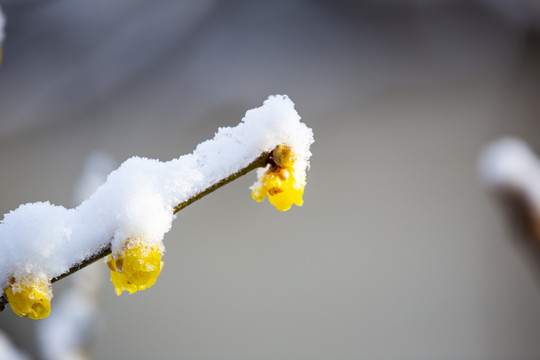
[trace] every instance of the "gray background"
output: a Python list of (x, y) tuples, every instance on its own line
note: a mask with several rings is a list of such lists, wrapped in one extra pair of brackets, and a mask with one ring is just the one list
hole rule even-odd
[[(103, 281), (101, 330), (92, 350), (97, 359), (528, 359), (540, 357), (540, 263), (510, 230), (501, 210), (479, 182), (476, 167), (479, 152), (487, 142), (507, 134), (523, 137), (540, 153), (539, 122), (540, 59), (539, 8), (535, 1), (219, 1), (65, 0), (47, 1), (0, 0), (8, 21), (3, 65), (0, 69), (0, 210), (3, 214), (25, 202), (46, 201), (72, 207), (72, 193), (88, 155), (96, 149), (107, 151), (120, 161), (134, 154), (167, 160), (192, 151), (199, 142), (212, 137), (218, 127), (238, 124), (246, 110), (260, 105), (269, 94), (288, 93), (306, 123), (313, 128), (316, 138), (303, 206), (281, 214), (268, 204), (254, 203), (248, 189), (256, 175), (248, 175), (183, 210), (164, 240), (167, 250), (163, 272), (153, 289), (117, 298), (109, 281)], [(37, 358), (33, 320), (18, 318), (8, 309), (0, 314), (0, 326), (18, 346)], [(62, 281), (53, 287), (58, 296), (68, 282)]]

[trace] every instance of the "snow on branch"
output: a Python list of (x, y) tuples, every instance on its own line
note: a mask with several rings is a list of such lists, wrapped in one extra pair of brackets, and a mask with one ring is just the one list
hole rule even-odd
[(535, 210), (540, 212), (540, 162), (536, 156), (527, 144), (521, 140), (514, 138), (507, 137), (493, 142), (486, 147), (480, 158), (479, 167), (481, 176), (484, 182), (492, 189), (518, 192), (522, 193), (528, 200)]
[(261, 107), (248, 111), (240, 124), (235, 127), (220, 128), (213, 138), (198, 145), (194, 152), (166, 162), (138, 157), (132, 157), (123, 163), (91, 197), (75, 208), (68, 209), (45, 202), (26, 204), (5, 215), (0, 224), (0, 288), (5, 290), (0, 305), (9, 301), (13, 310), (19, 315), (34, 318), (45, 318), (50, 310), (50, 284), (108, 255), (108, 264), (111, 270), (111, 278), (119, 295), (124, 290), (134, 292), (152, 286), (161, 271), (164, 235), (170, 230), (174, 216), (181, 209), (216, 189), (256, 168), (261, 168), (252, 195), (259, 202), (266, 196), (280, 210), (287, 210), (292, 204), (301, 205), (306, 171), (309, 166), (310, 146), (314, 142), (312, 130), (302, 123), (292, 101), (285, 95), (269, 96)]

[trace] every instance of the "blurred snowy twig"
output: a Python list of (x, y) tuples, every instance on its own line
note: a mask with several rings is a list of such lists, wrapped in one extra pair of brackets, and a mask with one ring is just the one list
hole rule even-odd
[(533, 236), (540, 241), (540, 161), (526, 143), (518, 139), (508, 137), (495, 141), (487, 146), (481, 155), (479, 163), (480, 174), (484, 183), (492, 190), (503, 203), (514, 223), (522, 233)]

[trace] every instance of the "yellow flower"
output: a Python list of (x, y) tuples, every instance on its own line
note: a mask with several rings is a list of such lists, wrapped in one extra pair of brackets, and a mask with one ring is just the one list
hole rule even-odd
[(162, 252), (159, 244), (149, 244), (139, 240), (129, 238), (122, 252), (114, 256), (110, 254), (107, 260), (107, 264), (111, 270), (111, 279), (114, 286), (116, 294), (120, 295), (125, 289), (131, 293), (151, 287), (156, 281), (164, 264), (161, 260)]
[(299, 181), (299, 177), (295, 168), (296, 156), (290, 147), (285, 145), (279, 145), (272, 153), (270, 166), (265, 172), (252, 189), (252, 198), (258, 202), (262, 202), (268, 194), (269, 202), (281, 211), (286, 211), (294, 204), (301, 207), (303, 203), (303, 194), (305, 186), (305, 181)]
[(5, 288), (4, 292), (11, 307), (14, 313), (22, 317), (29, 317), (32, 319), (45, 319), (50, 313), (50, 301), (53, 295), (50, 284), (46, 279), (39, 277), (33, 277), (28, 276), (18, 279), (13, 279), (9, 285)]

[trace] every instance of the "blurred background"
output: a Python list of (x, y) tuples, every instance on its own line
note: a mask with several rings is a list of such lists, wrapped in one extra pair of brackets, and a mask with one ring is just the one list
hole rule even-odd
[[(5, 213), (25, 202), (46, 201), (73, 207), (73, 193), (89, 155), (99, 149), (120, 162), (133, 155), (169, 160), (192, 151), (199, 142), (212, 137), (218, 127), (236, 125), (248, 109), (260, 106), (269, 94), (289, 94), (304, 121), (315, 131), (315, 141), (303, 207), (280, 213), (267, 203), (254, 203), (247, 188), (256, 180), (254, 172), (182, 210), (165, 239), (165, 266), (156, 285), (145, 292), (117, 297), (105, 271), (99, 299), (98, 332), (90, 350), (94, 359), (534, 359), (540, 357), (540, 260), (530, 256), (497, 204), (482, 185), (477, 176), (477, 156), (485, 144), (506, 134), (521, 137), (540, 153), (540, 2), (533, 0), (462, 0), (280, 1), (0, 0), (7, 21), (3, 63), (0, 69), (0, 213)], [(36, 339), (36, 321), (16, 317), (9, 308), (0, 314), (0, 328), (15, 346), (37, 360), (43, 355)], [(66, 279), (54, 284), (53, 314), (56, 300), (71, 283)]]

